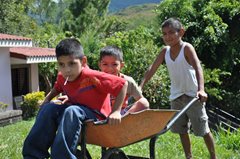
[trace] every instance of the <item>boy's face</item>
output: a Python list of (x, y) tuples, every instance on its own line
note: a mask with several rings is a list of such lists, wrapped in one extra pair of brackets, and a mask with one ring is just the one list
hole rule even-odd
[(184, 33), (184, 30), (182, 29), (179, 31), (178, 31), (172, 27), (168, 26), (163, 28), (162, 29), (162, 33), (163, 33), (162, 37), (165, 44), (171, 46), (169, 47), (174, 46), (180, 42), (182, 37)]
[(86, 66), (86, 62), (87, 60), (85, 56), (81, 60), (72, 56), (60, 56), (60, 58), (59, 56), (57, 60), (58, 62), (58, 68), (60, 72), (61, 72), (65, 79), (66, 78), (68, 77), (68, 81), (73, 81), (79, 76), (81, 72), (83, 67)]
[(121, 69), (124, 65), (124, 63), (118, 60), (117, 59), (116, 57), (112, 56), (103, 56), (100, 62), (99, 63), (99, 67), (101, 71), (107, 73), (118, 76), (120, 73)]

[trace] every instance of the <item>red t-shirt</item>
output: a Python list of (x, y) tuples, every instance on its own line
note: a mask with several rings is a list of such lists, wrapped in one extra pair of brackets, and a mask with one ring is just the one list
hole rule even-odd
[(54, 87), (58, 92), (66, 94), (72, 104), (78, 104), (86, 106), (92, 109), (92, 110), (96, 110), (107, 116), (111, 113), (110, 97), (109, 93), (110, 94), (117, 96), (125, 83), (125, 80), (116, 76), (101, 72), (87, 68), (84, 68), (81, 73), (79, 77), (73, 81), (68, 81), (66, 85), (64, 85), (65, 79), (60, 72), (58, 75), (57, 80), (55, 83)]

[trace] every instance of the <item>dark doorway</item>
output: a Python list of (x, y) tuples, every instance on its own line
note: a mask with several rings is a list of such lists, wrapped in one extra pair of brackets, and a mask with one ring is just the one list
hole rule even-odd
[(11, 75), (12, 73), (12, 90), (14, 98), (16, 96), (26, 95), (25, 94), (29, 93), (29, 69), (27, 68), (12, 68)]

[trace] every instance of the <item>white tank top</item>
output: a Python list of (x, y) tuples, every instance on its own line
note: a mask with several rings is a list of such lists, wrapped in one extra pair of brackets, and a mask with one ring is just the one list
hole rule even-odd
[(196, 77), (196, 73), (194, 69), (186, 60), (184, 54), (184, 48), (186, 44), (185, 42), (184, 42), (180, 51), (177, 57), (176, 57), (175, 61), (172, 60), (170, 56), (170, 47), (167, 47), (167, 49), (165, 55), (165, 61), (168, 69), (171, 82), (170, 96), (169, 98), (171, 102), (173, 100), (184, 94), (190, 96), (195, 97), (198, 89), (198, 85)]

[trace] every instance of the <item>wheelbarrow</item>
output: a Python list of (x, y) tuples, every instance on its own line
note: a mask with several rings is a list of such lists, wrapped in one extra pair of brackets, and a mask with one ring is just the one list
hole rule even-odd
[[(90, 121), (86, 121), (83, 126), (82, 130), (81, 139), (81, 150), (77, 152), (77, 157), (80, 159), (91, 159), (91, 156), (86, 147), (87, 144), (97, 145), (102, 147), (102, 159), (155, 159), (155, 144), (158, 136), (163, 134), (168, 131), (178, 118), (190, 108), (194, 102), (198, 100), (198, 98), (193, 98), (182, 110), (162, 109), (148, 109), (134, 113), (132, 113), (122, 117), (121, 123), (115, 126), (107, 124), (107, 120), (97, 121), (98, 122)], [(126, 155), (120, 148), (142, 141), (150, 138), (149, 149), (149, 158), (137, 156)]]

